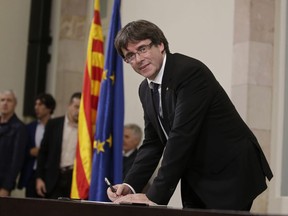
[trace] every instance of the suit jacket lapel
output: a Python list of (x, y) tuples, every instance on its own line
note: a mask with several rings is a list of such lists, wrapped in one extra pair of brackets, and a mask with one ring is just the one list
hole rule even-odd
[(161, 87), (161, 100), (162, 106), (163, 118), (169, 128), (168, 127), (169, 131), (171, 130), (170, 123), (170, 119), (169, 117), (171, 112), (174, 112), (174, 110), (167, 110), (167, 106), (168, 108), (171, 101), (169, 100), (173, 98), (171, 95), (174, 91), (172, 85), (173, 80), (172, 79), (172, 73), (175, 72), (173, 68), (173, 65), (170, 64), (172, 60), (172, 54), (167, 54), (166, 64), (164, 70)]
[(153, 116), (152, 117), (151, 119), (156, 126), (157, 123), (157, 125), (159, 124), (157, 119), (157, 115), (155, 110), (154, 107), (152, 94), (151, 90), (147, 84), (147, 91), (149, 91), (147, 95), (148, 95), (146, 103), (148, 108), (147, 111), (149, 116)]

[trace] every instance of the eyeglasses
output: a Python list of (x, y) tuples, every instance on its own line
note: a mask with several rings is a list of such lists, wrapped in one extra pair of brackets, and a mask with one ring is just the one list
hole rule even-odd
[(149, 51), (150, 49), (153, 45), (153, 42), (149, 43), (151, 44), (141, 46), (141, 48), (140, 46), (136, 52), (130, 52), (125, 56), (124, 60), (126, 63), (130, 63), (134, 61), (136, 57), (136, 53), (137, 54), (140, 56), (141, 56), (146, 53), (147, 53), (148, 49)]

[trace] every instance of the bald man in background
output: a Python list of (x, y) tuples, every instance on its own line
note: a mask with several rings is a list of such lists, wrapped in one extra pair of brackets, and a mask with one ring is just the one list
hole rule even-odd
[(11, 192), (15, 187), (17, 175), (21, 169), (23, 162), (25, 154), (25, 149), (27, 142), (27, 137), (28, 137), (26, 128), (23, 122), (19, 119), (15, 113), (15, 109), (17, 104), (17, 100), (15, 95), (12, 90), (6, 90), (0, 93), (0, 197), (10, 196)]

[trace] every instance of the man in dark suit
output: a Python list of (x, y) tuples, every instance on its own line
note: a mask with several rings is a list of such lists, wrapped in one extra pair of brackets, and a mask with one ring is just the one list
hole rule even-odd
[(35, 113), (37, 119), (33, 121), (27, 125), (28, 133), (28, 142), (26, 156), (24, 163), (18, 183), (18, 188), (21, 189), (25, 186), (25, 197), (39, 197), (36, 192), (36, 160), (39, 152), (40, 146), (43, 136), (45, 130), (45, 126), (52, 115), (56, 106), (56, 102), (52, 95), (46, 93), (42, 93), (36, 96), (34, 107)]
[[(115, 185), (117, 192), (113, 193), (108, 189), (108, 195), (114, 202), (142, 202), (166, 205), (174, 192), (179, 180), (181, 180), (181, 189), (182, 203), (184, 207), (206, 209), (250, 210), (253, 200), (267, 188), (266, 178), (271, 179), (273, 175), (255, 136), (241, 118), (228, 96), (207, 67), (201, 61), (179, 54), (170, 54), (168, 42), (163, 33), (155, 24), (144, 20), (140, 20), (127, 24), (118, 34), (115, 40), (115, 46), (118, 52), (126, 62), (130, 64), (135, 71), (146, 78), (139, 87), (139, 95), (144, 110), (145, 134), (143, 143), (139, 149), (132, 168), (126, 177), (123, 184)], [(162, 155), (163, 156), (161, 164), (156, 177), (146, 194), (132, 194), (136, 192), (140, 193), (155, 169)]]
[(6, 90), (0, 93), (0, 197), (10, 196), (11, 192), (15, 187), (16, 183), (16, 179), (22, 167), (25, 155), (25, 150), (27, 143), (27, 131), (23, 122), (16, 116), (15, 109), (17, 104), (17, 100), (15, 95), (12, 90)]
[(57, 199), (59, 197), (70, 197), (70, 193), (72, 180), (73, 167), (76, 151), (78, 124), (78, 118), (80, 103), (81, 93), (77, 92), (71, 96), (66, 115), (61, 117), (56, 118), (49, 120), (46, 126), (37, 161), (36, 180), (36, 191), (39, 196), (53, 199)]
[(142, 131), (140, 127), (138, 125), (134, 124), (127, 124), (124, 126), (124, 130), (123, 149), (123, 179), (125, 178), (133, 163), (136, 157), (138, 150), (139, 149), (137, 149), (142, 139)]

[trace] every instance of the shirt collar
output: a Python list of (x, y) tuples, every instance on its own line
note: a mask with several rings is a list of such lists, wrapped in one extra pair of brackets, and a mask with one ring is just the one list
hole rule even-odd
[(125, 153), (123, 150), (123, 156), (125, 157), (129, 157), (136, 149), (135, 147), (134, 149), (132, 149)]
[(69, 125), (69, 126), (77, 128), (78, 126), (76, 123), (72, 122), (69, 121), (68, 114), (65, 115), (65, 120), (64, 121), (65, 125)]
[(150, 88), (153, 89), (153, 87), (151, 83), (151, 82), (156, 83), (160, 85), (162, 84), (162, 80), (164, 72), (164, 70), (166, 62), (166, 53), (164, 56), (163, 62), (161, 68), (159, 72), (155, 78), (154, 80), (151, 80), (147, 78), (147, 81)]
[(37, 125), (43, 125), (44, 127), (44, 125), (38, 118), (37, 120)]

